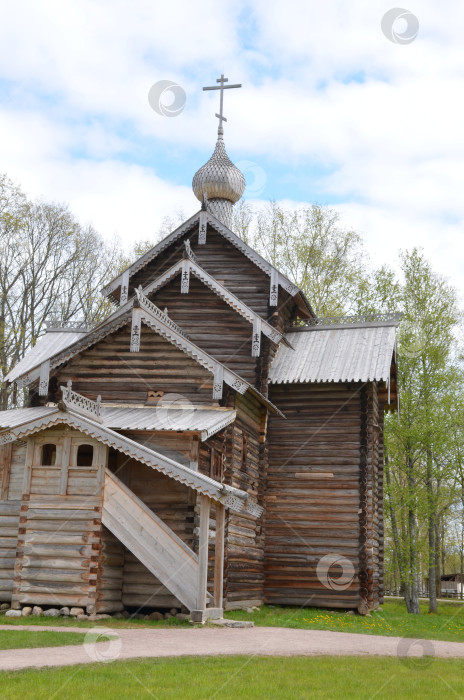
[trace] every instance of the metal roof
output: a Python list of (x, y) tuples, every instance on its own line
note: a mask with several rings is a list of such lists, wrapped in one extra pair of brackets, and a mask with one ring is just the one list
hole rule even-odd
[(219, 482), (159, 453), (155, 449), (139, 443), (83, 416), (69, 410), (63, 411), (55, 407), (52, 411), (34, 419), (30, 419), (25, 423), (0, 434), (0, 445), (22, 439), (39, 431), (64, 423), (137, 460), (179, 482), (213, 499), (238, 512), (245, 511), (258, 518), (264, 509), (250, 498), (247, 492)]
[(0, 411), (0, 428), (11, 428), (19, 426), (37, 418), (43, 417), (56, 412), (56, 406), (49, 407), (39, 406), (37, 407), (13, 409), (2, 411)]
[(190, 406), (182, 408), (163, 406), (162, 401), (159, 406), (147, 407), (102, 407), (102, 417), (104, 425), (115, 430), (131, 430), (196, 431), (201, 432), (203, 440), (214, 434), (234, 421), (237, 413), (233, 410), (220, 410), (201, 408)]
[(395, 346), (396, 330), (395, 325), (386, 324), (378, 326), (362, 325), (333, 328), (323, 328), (319, 327), (288, 333), (286, 337), (294, 349), (280, 345), (270, 369), (269, 380), (270, 384), (320, 382), (375, 381), (389, 381), (392, 358)]
[[(119, 407), (102, 405), (101, 412), (102, 423), (105, 427), (117, 430), (177, 431), (176, 432), (186, 431), (201, 432), (201, 440), (205, 440), (233, 422), (236, 416), (236, 411), (228, 409), (210, 409), (188, 406), (183, 408), (177, 407), (170, 407), (161, 403), (159, 406), (147, 407), (135, 407), (127, 406)], [(0, 412), (0, 428), (13, 428), (56, 412), (57, 406), (42, 406), (38, 407), (14, 409)]]
[(35, 346), (30, 350), (26, 354), (5, 377), (5, 381), (12, 382), (19, 377), (25, 375), (32, 369), (37, 367), (49, 358), (63, 350), (87, 334), (88, 329), (73, 329), (72, 331), (63, 329), (64, 330), (49, 330), (42, 336), (38, 340)]

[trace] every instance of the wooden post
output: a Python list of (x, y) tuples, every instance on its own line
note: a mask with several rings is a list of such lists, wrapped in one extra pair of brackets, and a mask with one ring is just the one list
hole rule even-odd
[(210, 510), (210, 499), (206, 495), (201, 495), (200, 500), (200, 519), (199, 542), (199, 552), (198, 556), (199, 560), (198, 585), (197, 598), (197, 610), (202, 611), (206, 610), (207, 590), (208, 555), (209, 520)]
[(67, 491), (68, 479), (68, 473), (70, 464), (71, 450), (71, 437), (65, 437), (63, 447), (61, 453), (62, 464), (61, 464), (60, 487), (60, 495), (66, 495)]
[(24, 480), (23, 485), (23, 495), (27, 495), (30, 493), (32, 472), (32, 468), (35, 454), (37, 455), (37, 464), (40, 464), (40, 446), (35, 445), (33, 437), (29, 437), (27, 441), (26, 455), (25, 462)]
[(12, 448), (12, 443), (7, 443), (0, 447), (0, 454), (1, 462), (3, 467), (2, 472), (2, 480), (0, 485), (1, 489), (0, 495), (2, 500), (8, 500), (9, 484), (11, 466)]
[(223, 580), (224, 558), (224, 540), (225, 518), (225, 506), (219, 503), (216, 503), (216, 526), (215, 549), (214, 576), (214, 606), (219, 609), (223, 609)]

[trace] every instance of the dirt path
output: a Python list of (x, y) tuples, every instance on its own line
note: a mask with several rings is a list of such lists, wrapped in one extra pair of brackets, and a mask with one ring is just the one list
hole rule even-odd
[[(75, 646), (0, 651), (0, 670), (14, 670), (80, 664), (137, 658), (182, 656), (187, 655), (257, 655), (290, 656), (298, 655), (383, 656), (416, 657), (425, 656), (449, 658), (455, 657), (464, 658), (464, 643), (409, 639), (338, 632), (264, 627), (238, 629), (205, 627), (188, 629), (115, 629), (107, 630), (117, 638), (109, 642), (91, 643)], [(10, 629), (47, 630), (83, 632), (95, 632), (97, 628), (60, 627), (16, 625)]]

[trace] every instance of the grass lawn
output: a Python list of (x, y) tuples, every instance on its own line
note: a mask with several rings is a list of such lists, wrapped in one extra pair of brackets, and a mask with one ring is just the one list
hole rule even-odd
[(47, 700), (63, 698), (70, 700), (93, 698), (100, 700), (119, 698), (155, 698), (159, 700), (197, 700), (218, 699), (251, 700), (258, 698), (285, 700), (353, 698), (357, 700), (388, 699), (406, 700), (423, 698), (464, 697), (464, 663), (458, 660), (424, 659), (419, 667), (410, 667), (398, 659), (382, 658), (312, 657), (308, 658), (222, 657), (187, 657), (176, 659), (130, 661), (105, 663), (46, 670), (33, 670), (1, 673), (1, 697), (10, 700)]
[(151, 621), (131, 619), (127, 620), (111, 619), (106, 619), (95, 621), (91, 621), (87, 620), (79, 621), (72, 617), (64, 618), (60, 617), (56, 618), (31, 616), (16, 618), (7, 618), (4, 614), (0, 614), (0, 629), (10, 626), (19, 625), (31, 625), (84, 628), (99, 627), (119, 629), (134, 628), (167, 628), (178, 627), (191, 628), (189, 621), (181, 621), (174, 617), (162, 621), (155, 620)]
[(4, 629), (0, 631), (0, 650), (27, 648), (46, 647), (70, 645), (81, 645), (84, 641), (88, 642), (97, 641), (102, 642), (109, 639), (109, 637), (100, 637), (96, 634), (89, 633), (88, 635), (77, 632), (34, 631), (30, 631), (9, 629)]
[(301, 608), (262, 606), (259, 612), (249, 613), (242, 611), (227, 612), (225, 616), (233, 619), (244, 620), (253, 620), (257, 626), (271, 626), (338, 631), (402, 637), (464, 642), (464, 604), (445, 602), (439, 603), (437, 615), (428, 615), (426, 600), (420, 603), (421, 615), (409, 615), (403, 600), (387, 600), (382, 606), (382, 612), (373, 612), (369, 618), (356, 615), (347, 615), (345, 611), (334, 611), (317, 608)]
[[(386, 600), (382, 607), (382, 612), (373, 612), (370, 618), (357, 615), (347, 615), (345, 611), (333, 611), (317, 608), (299, 608), (263, 606), (259, 612), (232, 611), (224, 614), (230, 619), (251, 620), (258, 626), (272, 626), (340, 631), (402, 637), (419, 638), (464, 642), (464, 605), (457, 602), (440, 602), (438, 615), (427, 615), (427, 601), (421, 601), (421, 616), (408, 615), (404, 602), (400, 600)], [(38, 617), (10, 618), (0, 615), (0, 626), (26, 625), (41, 625), (81, 627), (130, 628), (190, 627), (189, 623), (180, 621), (176, 618), (160, 621), (128, 620), (102, 620), (97, 622), (79, 621), (72, 619)]]

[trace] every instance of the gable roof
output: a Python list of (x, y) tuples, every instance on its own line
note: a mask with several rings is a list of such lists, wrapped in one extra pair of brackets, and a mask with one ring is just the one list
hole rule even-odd
[(283, 335), (238, 298), (225, 287), (217, 281), (196, 262), (191, 259), (184, 259), (180, 260), (160, 276), (143, 288), (143, 293), (146, 297), (151, 293), (156, 291), (165, 285), (179, 274), (185, 271), (191, 273), (251, 324), (259, 320), (262, 333), (272, 340), (274, 343), (278, 343), (284, 338)]
[(284, 275), (249, 246), (236, 234), (219, 221), (211, 212), (199, 211), (138, 259), (123, 272), (115, 278), (102, 289), (102, 293), (107, 296), (111, 295), (121, 286), (124, 274), (131, 278), (170, 245), (195, 226), (200, 223), (200, 215), (204, 216), (207, 223), (241, 252), (260, 269), (270, 277), (275, 274), (278, 284), (292, 296), (299, 296), (307, 312), (314, 317), (314, 313), (303, 292)]
[(0, 444), (4, 444), (18, 440), (58, 424), (64, 423), (105, 444), (137, 460), (175, 480), (239, 512), (243, 510), (257, 517), (261, 514), (263, 509), (242, 490), (218, 482), (146, 446), (136, 442), (96, 422), (91, 418), (75, 412), (68, 408), (64, 410), (57, 408), (50, 412), (44, 412), (22, 424), (0, 433)]
[(395, 351), (397, 318), (390, 322), (343, 325), (323, 325), (303, 328), (287, 334), (288, 339), (294, 349), (281, 345), (278, 350), (271, 366), (269, 374), (269, 384), (324, 382), (353, 382), (384, 381), (389, 384), (393, 356)]
[[(217, 377), (222, 389), (222, 380), (237, 392), (242, 394), (249, 390), (265, 405), (274, 412), (284, 416), (277, 408), (254, 387), (220, 362), (194, 344), (171, 319), (137, 290), (137, 297), (116, 311), (100, 324), (60, 352), (55, 353), (52, 344), (47, 345), (53, 353), (47, 358), (43, 357), (42, 362), (49, 361), (51, 371), (68, 361), (73, 357), (101, 340), (111, 333), (128, 324), (134, 312), (141, 314), (143, 322), (173, 345), (189, 356)], [(19, 387), (26, 386), (39, 378), (40, 374), (40, 366), (36, 365), (14, 379)], [(135, 304), (139, 304), (141, 308), (135, 308)]]

